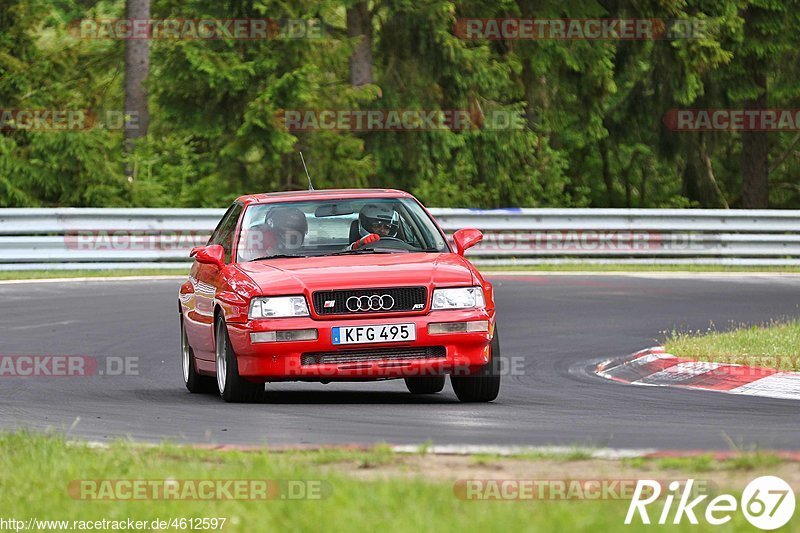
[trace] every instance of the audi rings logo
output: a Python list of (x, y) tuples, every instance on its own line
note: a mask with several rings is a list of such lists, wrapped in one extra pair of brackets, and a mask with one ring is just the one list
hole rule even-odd
[(387, 293), (383, 295), (377, 295), (356, 297), (354, 295), (347, 299), (346, 304), (347, 309), (351, 312), (384, 311), (389, 311), (394, 307), (395, 301), (393, 297)]

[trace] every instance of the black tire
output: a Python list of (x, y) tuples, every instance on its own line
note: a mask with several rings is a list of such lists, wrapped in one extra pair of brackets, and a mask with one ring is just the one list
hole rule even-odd
[(180, 318), (181, 339), (181, 360), (184, 382), (187, 389), (192, 393), (210, 393), (217, 390), (215, 380), (211, 377), (199, 374), (196, 369), (194, 353), (188, 342), (184, 324), (183, 317)]
[(445, 376), (434, 376), (430, 377), (417, 377), (405, 378), (405, 382), (408, 389), (411, 394), (433, 394), (441, 392), (445, 385)]
[(457, 376), (451, 375), (451, 384), (456, 395), (461, 402), (490, 402), (496, 399), (499, 393), (501, 377), (498, 366), (495, 362), (500, 360), (500, 347), (498, 331), (495, 329), (494, 337), (490, 346), (490, 360), (488, 364), (481, 368), (479, 373), (467, 376)]
[[(218, 317), (215, 323), (215, 340), (216, 348), (217, 388), (224, 401), (231, 403), (248, 403), (261, 401), (264, 396), (264, 384), (247, 381), (239, 375), (237, 358), (233, 350), (228, 333), (226, 323), (222, 317)], [(221, 359), (225, 361), (225, 367), (220, 366)], [(219, 378), (224, 375), (224, 380)]]

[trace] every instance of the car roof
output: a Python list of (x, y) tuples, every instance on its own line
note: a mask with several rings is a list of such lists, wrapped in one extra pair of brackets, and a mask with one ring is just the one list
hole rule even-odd
[(383, 198), (387, 197), (396, 198), (412, 198), (412, 195), (404, 191), (393, 189), (328, 189), (324, 190), (304, 190), (253, 194), (241, 196), (236, 200), (246, 205), (255, 204), (273, 203), (293, 201), (355, 199), (362, 198)]

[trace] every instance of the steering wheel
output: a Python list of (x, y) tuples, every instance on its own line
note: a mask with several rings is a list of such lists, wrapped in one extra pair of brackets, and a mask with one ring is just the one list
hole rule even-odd
[(396, 249), (410, 251), (417, 249), (414, 246), (396, 237), (383, 236), (383, 237), (373, 233), (368, 235), (349, 245), (345, 250), (353, 250), (370, 248), (374, 249), (378, 244), (382, 242), (384, 247), (391, 249)]
[(375, 247), (381, 245), (389, 245), (386, 247), (391, 248), (407, 250), (415, 250), (416, 248), (405, 241), (396, 237), (382, 236), (378, 241), (368, 244), (367, 246)]

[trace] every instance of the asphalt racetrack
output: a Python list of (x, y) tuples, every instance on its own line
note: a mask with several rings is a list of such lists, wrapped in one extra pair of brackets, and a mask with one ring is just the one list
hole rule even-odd
[(214, 395), (192, 395), (184, 388), (180, 371), (176, 280), (0, 284), (0, 355), (76, 354), (103, 357), (138, 357), (138, 375), (121, 376), (0, 378), (0, 428), (54, 428), (75, 437), (104, 441), (130, 437), (137, 440), (225, 444), (421, 443), (456, 444), (573, 445), (622, 448), (700, 449), (763, 448), (797, 449), (800, 445), (800, 402), (697, 391), (623, 385), (598, 378), (591, 371), (598, 360), (627, 354), (659, 343), (667, 329), (706, 329), (712, 323), (721, 330), (740, 322), (757, 322), (800, 314), (800, 276), (649, 277), (645, 276), (493, 276), (498, 304), (503, 356), (512, 375), (505, 375), (499, 398), (492, 404), (460, 404), (448, 384), (443, 393), (423, 398), (408, 394), (402, 381), (336, 384), (294, 383), (268, 384), (268, 403), (254, 405), (226, 404)]

